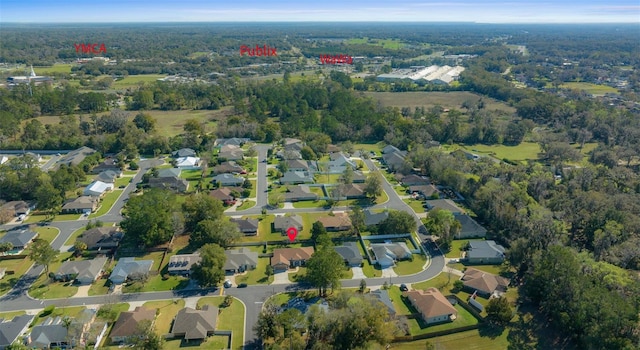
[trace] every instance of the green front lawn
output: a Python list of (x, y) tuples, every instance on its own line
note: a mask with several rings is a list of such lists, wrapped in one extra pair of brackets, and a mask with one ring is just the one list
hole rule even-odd
[[(243, 340), (244, 336), (245, 311), (245, 307), (239, 300), (234, 298), (234, 299), (230, 306), (226, 308), (221, 308), (216, 326), (216, 329), (221, 330), (232, 330), (232, 349), (236, 350), (240, 350), (244, 348)], [(199, 298), (197, 306), (200, 308), (205, 305), (211, 305), (216, 307), (220, 307), (220, 305), (223, 301), (225, 297), (220, 296), (216, 297), (211, 297)]]
[(369, 278), (377, 277), (381, 277), (383, 275), (382, 274), (381, 270), (377, 267), (370, 264), (367, 259), (363, 259), (363, 267), (362, 267), (364, 275)]
[(412, 319), (408, 320), (410, 331), (412, 336), (439, 331), (478, 324), (479, 321), (473, 315), (458, 304), (453, 307), (455, 307), (458, 312), (457, 318), (453, 322), (449, 322), (435, 325), (428, 325), (421, 319)]
[(77, 307), (73, 307), (55, 308), (50, 315), (46, 315), (42, 311), (34, 320), (34, 325), (42, 324), (47, 317), (53, 317), (51, 318), (59, 317), (64, 318), (62, 317), (67, 316), (71, 318), (77, 318), (80, 314), (85, 308), (84, 306), (79, 306)]
[[(29, 290), (29, 295), (34, 298), (39, 299), (69, 298), (77, 293), (78, 287), (70, 282), (53, 282), (48, 276), (48, 274), (43, 272), (33, 284)], [(58, 256), (57, 260), (49, 265), (49, 272), (56, 272), (65, 260), (68, 260), (72, 255), (71, 251), (70, 252), (62, 253)]]
[[(248, 271), (241, 275), (237, 275), (235, 278), (236, 284), (242, 283), (246, 283), (250, 285), (257, 284), (268, 284), (272, 283), (274, 278), (273, 275), (267, 277), (266, 273), (266, 269), (270, 262), (270, 258), (259, 258), (257, 263), (256, 269)], [(263, 251), (260, 247), (259, 252)]]
[(423, 206), (423, 202), (421, 201), (409, 198), (405, 199), (402, 200), (407, 204), (417, 213), (424, 213), (425, 211)]
[(28, 258), (22, 259), (0, 260), (0, 268), (6, 268), (5, 276), (0, 280), (0, 295), (2, 295), (10, 290), (32, 265), (32, 261)]
[(80, 236), (85, 230), (86, 232), (86, 228), (85, 227), (81, 227), (83, 228), (78, 229), (72, 233), (72, 234), (67, 240), (64, 244), (67, 245), (73, 245), (76, 241), (79, 235)]
[(496, 337), (490, 336), (482, 336), (479, 330), (473, 330), (437, 337), (431, 338), (427, 340), (418, 340), (410, 342), (392, 343), (390, 349), (397, 350), (408, 350), (423, 349), (427, 341), (431, 344), (435, 346), (435, 349), (442, 350), (457, 350), (461, 349), (468, 350), (505, 350), (509, 347), (509, 342), (507, 338), (508, 332), (504, 332), (500, 335)]
[(169, 333), (173, 320), (180, 309), (184, 308), (185, 303), (183, 299), (173, 299), (175, 300), (152, 301), (144, 303), (143, 306), (148, 309), (156, 309), (159, 311), (156, 313), (155, 326), (155, 330), (158, 335), (163, 336), (168, 333)]
[(42, 239), (50, 243), (52, 243), (58, 235), (60, 233), (59, 229), (58, 229), (54, 227), (35, 227), (34, 231), (38, 233), (38, 239)]
[(130, 170), (128, 171), (123, 171), (123, 174), (126, 175), (135, 175), (139, 172), (136, 170), (137, 171), (132, 171)]
[(186, 287), (189, 283), (189, 279), (181, 276), (168, 275), (168, 274), (163, 277), (162, 273), (157, 275), (150, 276), (146, 282), (144, 283), (137, 281), (132, 283), (128, 283), (127, 286), (123, 287), (123, 293), (151, 292), (158, 291), (178, 290)]
[(94, 282), (90, 287), (88, 293), (89, 296), (102, 295), (108, 294), (111, 283), (108, 279), (109, 278), (105, 278), (103, 279), (99, 279)]
[(89, 215), (89, 218), (93, 218), (101, 216), (107, 213), (111, 208), (123, 191), (116, 189), (106, 194), (101, 200), (100, 207), (96, 212)]
[[(74, 221), (79, 219), (80, 218), (80, 214), (57, 214), (53, 219), (52, 221)], [(50, 221), (51, 217), (50, 216), (37, 214), (31, 214), (33, 215), (29, 215), (28, 219), (23, 222), (26, 223), (35, 223), (43, 221)]]
[(116, 180), (114, 184), (114, 185), (116, 189), (120, 187), (120, 186), (124, 186), (126, 187), (130, 183), (133, 178), (134, 177), (122, 177), (117, 179)]
[(326, 200), (316, 200), (314, 201), (298, 201), (293, 203), (293, 207), (296, 208), (318, 208), (322, 207), (326, 204)]
[(393, 268), (397, 275), (408, 275), (417, 273), (422, 271), (425, 264), (427, 260), (425, 256), (416, 254), (413, 254), (413, 260), (400, 261), (396, 262), (396, 266)]
[(236, 211), (240, 211), (244, 210), (249, 209), (255, 206), (256, 202), (252, 200), (244, 200), (242, 204), (236, 208)]
[(432, 279), (418, 283), (412, 284), (411, 287), (416, 290), (424, 290), (431, 287), (434, 287), (440, 290), (444, 295), (450, 294), (453, 287), (454, 282), (459, 279), (459, 276), (443, 272), (438, 275)]

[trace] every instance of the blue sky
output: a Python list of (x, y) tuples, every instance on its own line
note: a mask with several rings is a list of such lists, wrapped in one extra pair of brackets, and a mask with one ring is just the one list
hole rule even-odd
[(503, 1), (471, 0), (436, 1), (422, 0), (321, 0), (307, 1), (267, 0), (262, 1), (250, 0), (109, 0), (0, 0), (0, 22), (82, 22), (86, 23), (105, 22), (251, 22), (286, 21), (378, 21), (433, 22), (532, 23), (596, 23), (627, 22), (640, 23), (640, 0), (576, 0), (554, 1), (543, 0)]

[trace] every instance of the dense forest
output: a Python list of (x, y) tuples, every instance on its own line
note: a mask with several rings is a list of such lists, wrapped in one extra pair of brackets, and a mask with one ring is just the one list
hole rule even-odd
[[(130, 27), (120, 26), (91, 27), (81, 38), (68, 35), (77, 28), (55, 28), (42, 40), (40, 36), (47, 27), (8, 28), (0, 45), (1, 61), (46, 64), (76, 57), (73, 42), (116, 42), (107, 57), (142, 59), (125, 65), (86, 65), (75, 72), (87, 75), (184, 72), (202, 74), (248, 63), (236, 53), (239, 45), (256, 41), (278, 47), (279, 60), (297, 57), (289, 52), (295, 47), (306, 55), (348, 48), (353, 56), (394, 56), (393, 66), (409, 64), (402, 58), (425, 55), (441, 48), (449, 54), (475, 54), (479, 57), (464, 62), (466, 69), (456, 86), (442, 87), (379, 83), (372, 78), (357, 80), (336, 70), (293, 81), (287, 72), (282, 79), (251, 82), (230, 77), (216, 79), (215, 84), (152, 82), (124, 91), (99, 92), (82, 90), (67, 83), (0, 90), (0, 146), (4, 149), (72, 149), (86, 144), (103, 153), (117, 153), (121, 162), (130, 161), (140, 154), (155, 155), (186, 146), (207, 153), (216, 137), (249, 137), (257, 141), (274, 142), (283, 137), (301, 137), (309, 146), (304, 153), (307, 159), (322, 156), (330, 143), (385, 142), (409, 151), (406, 163), (399, 171), (409, 172), (416, 168), (439, 184), (453, 187), (466, 198), (468, 206), (488, 228), (493, 238), (508, 248), (508, 262), (516, 271), (523, 305), (532, 305), (583, 349), (634, 349), (639, 343), (640, 284), (637, 273), (640, 267), (640, 186), (638, 154), (640, 150), (640, 113), (637, 108), (607, 103), (582, 92), (559, 87), (562, 82), (612, 75), (629, 80), (629, 87), (622, 93), (631, 101), (637, 98), (640, 62), (636, 26), (597, 26), (591, 27), (466, 25), (454, 26), (382, 25), (382, 29), (347, 24), (332, 28), (308, 23), (294, 29), (288, 24), (274, 25), (263, 31), (230, 25)], [(27, 159), (18, 158), (0, 167), (0, 199), (34, 199), (44, 208), (60, 203), (70, 185), (83, 181), (89, 163), (44, 174)], [(414, 107), (390, 108), (364, 96), (361, 91), (405, 91), (418, 89), (470, 91), (505, 102), (517, 111), (513, 114), (487, 109), (483, 99), (471, 100), (454, 109)], [(427, 147), (430, 140), (448, 144), (517, 145), (526, 140), (540, 144), (540, 160), (524, 162), (496, 162), (485, 158), (471, 160), (461, 155)], [(228, 109), (230, 115), (216, 120), (216, 134), (209, 134), (198, 121), (186, 121), (182, 134), (168, 137), (159, 134), (149, 110), (213, 110)], [(380, 32), (409, 44), (399, 50), (346, 41), (354, 36), (380, 38)], [(527, 45), (527, 56), (515, 52), (504, 44)], [(61, 116), (58, 124), (43, 124), (37, 117)], [(532, 88), (516, 86), (509, 70)], [(192, 57), (193, 52), (213, 50), (213, 56)], [(586, 143), (598, 144), (583, 160)]]

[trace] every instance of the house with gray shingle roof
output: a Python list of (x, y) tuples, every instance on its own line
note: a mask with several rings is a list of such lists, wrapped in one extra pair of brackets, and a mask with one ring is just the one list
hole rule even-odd
[(388, 153), (383, 155), (382, 158), (383, 163), (387, 165), (388, 168), (392, 171), (394, 171), (398, 169), (404, 165), (405, 159), (404, 155), (400, 153), (394, 152), (392, 153)]
[(389, 295), (387, 290), (379, 289), (378, 290), (372, 291), (368, 294), (368, 296), (382, 303), (387, 309), (391, 317), (395, 317), (396, 313), (396, 311), (395, 307), (390, 299)]
[(273, 228), (275, 232), (281, 232), (283, 236), (286, 235), (286, 231), (291, 227), (295, 227), (299, 231), (303, 229), (303, 220), (301, 216), (297, 215), (290, 216), (278, 216), (274, 218)]
[(63, 263), (55, 274), (55, 279), (59, 281), (69, 281), (74, 280), (83, 285), (88, 285), (94, 282), (101, 274), (108, 259), (104, 257), (99, 257), (89, 260), (68, 260)]
[(224, 174), (220, 174), (213, 177), (212, 182), (217, 183), (221, 186), (240, 186), (244, 183), (245, 179), (242, 177), (238, 177), (231, 174), (226, 173)]
[(6, 320), (0, 319), (0, 349), (4, 349), (16, 341), (20, 335), (26, 332), (34, 317), (34, 315), (25, 315), (14, 316), (12, 320)]
[(132, 257), (126, 257), (119, 260), (108, 279), (115, 284), (121, 284), (128, 280), (133, 280), (143, 278), (144, 276), (148, 276), (150, 270), (153, 264), (153, 260), (136, 260)]
[(460, 222), (461, 226), (461, 230), (455, 238), (460, 239), (464, 238), (481, 237), (486, 237), (487, 230), (479, 224), (472, 218), (466, 214), (460, 215), (454, 215), (455, 219)]
[(184, 337), (185, 341), (196, 340), (203, 340), (212, 335), (215, 330), (218, 313), (218, 308), (209, 305), (205, 305), (202, 309), (198, 310), (188, 307), (181, 309), (176, 316), (171, 331), (174, 337)]
[(50, 349), (66, 347), (68, 341), (67, 337), (68, 331), (63, 322), (63, 318), (59, 316), (54, 318), (49, 317), (41, 324), (33, 327), (27, 339), (27, 346), (31, 348), (42, 349)]
[(185, 157), (194, 157), (197, 155), (195, 150), (188, 148), (183, 148), (176, 151), (172, 152), (172, 157), (176, 158)]
[(173, 177), (179, 177), (181, 173), (182, 169), (178, 168), (164, 168), (166, 169), (162, 169), (158, 170), (158, 178)]
[(234, 250), (225, 250), (226, 261), (223, 269), (226, 274), (230, 274), (241, 273), (245, 271), (255, 269), (258, 263), (258, 253), (252, 251), (247, 248), (242, 248)]
[(365, 215), (364, 222), (365, 226), (368, 226), (377, 225), (381, 222), (388, 218), (389, 214), (388, 211), (383, 211), (378, 213), (374, 213), (373, 211), (369, 209), (365, 209), (364, 212), (364, 217)]
[(247, 236), (254, 236), (258, 234), (259, 223), (258, 219), (247, 218), (243, 219), (238, 219), (232, 218), (230, 221), (238, 225), (240, 232)]
[(481, 240), (477, 241), (469, 241), (469, 245), (470, 247), (465, 256), (466, 261), (470, 264), (501, 264), (505, 258), (505, 250), (506, 249), (492, 240), (486, 240), (484, 241)]
[(0, 237), (0, 243), (10, 243), (14, 246), (11, 252), (18, 254), (23, 250), (39, 235), (35, 232), (27, 228), (28, 229), (14, 229), (7, 232), (4, 236)]
[(359, 267), (362, 265), (363, 259), (362, 255), (359, 250), (356, 242), (346, 242), (341, 246), (337, 246), (333, 248), (336, 250), (345, 261), (348, 266), (355, 267)]
[(196, 252), (191, 254), (177, 254), (170, 257), (169, 263), (167, 266), (168, 273), (174, 275), (189, 275), (193, 266), (201, 261), (200, 253)]
[(314, 177), (312, 173), (303, 171), (286, 171), (283, 175), (279, 180), (281, 184), (297, 184), (314, 183)]
[(309, 185), (298, 185), (296, 186), (289, 186), (285, 195), (285, 200), (290, 202), (303, 201), (310, 201), (319, 199), (316, 193), (311, 192)]
[(412, 254), (405, 242), (400, 242), (398, 243), (379, 243), (371, 244), (371, 249), (373, 252), (374, 256), (381, 268), (386, 268), (394, 265), (395, 261), (406, 260), (411, 258)]

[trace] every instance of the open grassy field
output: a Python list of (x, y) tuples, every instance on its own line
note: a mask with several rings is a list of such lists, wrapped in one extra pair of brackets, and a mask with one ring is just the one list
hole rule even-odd
[(346, 41), (347, 44), (365, 44), (378, 46), (382, 46), (383, 48), (397, 50), (403, 47), (404, 43), (397, 39), (376, 39), (364, 37), (365, 38), (353, 38)]
[(464, 332), (422, 340), (412, 341), (414, 342), (393, 343), (389, 349), (402, 350), (424, 349), (427, 341), (434, 345), (435, 349), (442, 350), (506, 350), (510, 344), (507, 339), (508, 333), (506, 331), (497, 337), (481, 336), (479, 330), (473, 330)]
[[(34, 70), (37, 75), (50, 75), (56, 73), (65, 73), (70, 74), (71, 72), (72, 64), (55, 64), (55, 65), (47, 67), (34, 67)], [(22, 72), (18, 71), (15, 73), (22, 74), (20, 73)]]
[(185, 303), (183, 299), (177, 299), (173, 300), (152, 301), (144, 303), (143, 306), (148, 309), (158, 309), (160, 313), (156, 313), (155, 329), (157, 334), (161, 336), (170, 332), (172, 323), (177, 313), (180, 309), (184, 308)]
[(211, 119), (225, 115), (229, 109), (228, 107), (223, 109), (215, 111), (155, 111), (145, 111), (145, 113), (149, 113), (157, 121), (156, 128), (159, 134), (166, 136), (172, 136), (182, 133), (185, 122), (190, 119), (194, 119), (201, 123), (205, 123), (205, 128), (206, 132), (211, 132), (215, 131), (215, 123)]
[(619, 91), (614, 88), (609, 86), (583, 82), (568, 82), (560, 85), (561, 88), (582, 90), (590, 94), (595, 95), (603, 95), (607, 93), (618, 93)]
[(490, 155), (501, 160), (505, 158), (513, 161), (534, 160), (539, 159), (540, 147), (538, 143), (530, 142), (523, 142), (516, 146), (494, 145), (485, 145), (479, 144), (461, 147), (479, 155)]
[(462, 103), (468, 100), (476, 101), (482, 98), (485, 103), (485, 109), (491, 111), (496, 110), (508, 113), (515, 113), (515, 109), (509, 106), (504, 103), (488, 97), (475, 94), (470, 92), (460, 91), (453, 91), (451, 92), (404, 92), (400, 93), (384, 92), (365, 92), (366, 96), (371, 97), (381, 102), (383, 106), (398, 107), (409, 107), (413, 110), (416, 107), (422, 107), (429, 108), (438, 105), (444, 108), (463, 110)]
[(134, 87), (142, 83), (149, 83), (157, 81), (158, 79), (166, 77), (166, 75), (158, 74), (144, 74), (140, 75), (132, 75), (119, 79), (113, 83), (112, 88), (115, 89), (125, 89), (130, 87)]

